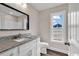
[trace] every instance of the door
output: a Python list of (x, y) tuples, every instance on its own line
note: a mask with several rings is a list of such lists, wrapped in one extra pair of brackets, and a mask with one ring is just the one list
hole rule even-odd
[(76, 3), (72, 4), (69, 4), (69, 8), (68, 17), (68, 23), (69, 33), (68, 31), (69, 35), (69, 39), (70, 43), (69, 54), (70, 56), (79, 55), (79, 7), (78, 6), (79, 4), (74, 4)]
[(52, 13), (51, 15), (51, 19), (50, 24), (51, 22), (50, 27), (50, 47), (49, 48), (56, 51), (62, 52), (68, 54), (69, 48), (69, 46), (67, 45), (64, 44), (66, 43), (67, 44), (68, 40), (67, 35), (67, 17), (66, 19), (67, 15), (66, 17), (66, 11), (64, 10), (61, 11)]

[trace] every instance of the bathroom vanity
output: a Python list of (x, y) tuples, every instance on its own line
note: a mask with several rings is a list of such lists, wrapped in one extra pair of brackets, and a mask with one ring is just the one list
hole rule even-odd
[[(40, 56), (40, 38), (38, 37), (33, 37), (35, 36), (28, 38), (22, 38), (26, 40), (21, 41), (17, 42), (19, 41), (15, 41), (15, 39), (12, 39), (0, 40), (0, 56)], [(17, 40), (17, 39), (16, 38), (16, 40)], [(18, 38), (18, 40), (19, 40), (19, 39)]]
[[(2, 39), (0, 35), (0, 56), (39, 56), (40, 54), (40, 45), (39, 47), (40, 43), (40, 38), (37, 36), (32, 35), (31, 37), (27, 37), (26, 33), (24, 36), (22, 34), (21, 37), (18, 37), (15, 33), (13, 34), (17, 37), (11, 38), (10, 36), (6, 37), (5, 36), (4, 36)], [(0, 3), (0, 31), (4, 31), (5, 34), (6, 31), (15, 31), (19, 32), (21, 29), (21, 31), (25, 31), (25, 33), (28, 29), (29, 31), (29, 15), (15, 8), (10, 6), (10, 5), (2, 3)], [(12, 36), (12, 32), (11, 33)], [(7, 36), (9, 34), (6, 35)]]

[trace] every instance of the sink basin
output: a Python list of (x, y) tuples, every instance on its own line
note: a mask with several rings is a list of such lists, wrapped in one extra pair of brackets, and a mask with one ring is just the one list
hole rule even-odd
[(23, 38), (20, 38), (19, 39), (15, 39), (13, 40), (17, 42), (21, 42), (27, 39)]

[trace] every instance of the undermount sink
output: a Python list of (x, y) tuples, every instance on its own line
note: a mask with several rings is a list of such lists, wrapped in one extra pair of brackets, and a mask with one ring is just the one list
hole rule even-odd
[(17, 42), (21, 42), (27, 39), (23, 38), (17, 38), (19, 39), (15, 39), (13, 40)]

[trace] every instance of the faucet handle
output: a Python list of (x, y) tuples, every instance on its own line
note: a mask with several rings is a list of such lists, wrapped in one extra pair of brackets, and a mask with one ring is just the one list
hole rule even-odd
[(18, 38), (21, 38), (21, 33), (19, 33), (18, 36)]

